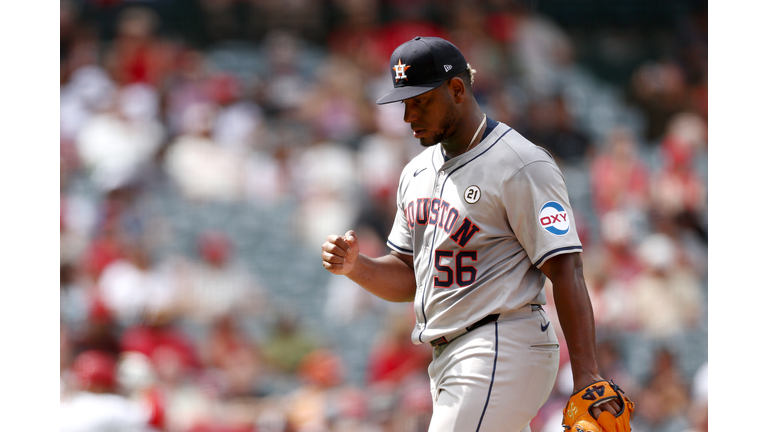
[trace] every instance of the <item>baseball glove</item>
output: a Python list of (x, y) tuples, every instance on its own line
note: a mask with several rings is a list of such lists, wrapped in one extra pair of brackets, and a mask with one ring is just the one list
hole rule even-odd
[[(602, 380), (592, 384), (572, 395), (563, 411), (563, 419), (562, 424), (566, 431), (573, 432), (631, 432), (630, 419), (634, 409), (634, 404), (615, 383)], [(603, 411), (596, 420), (589, 411), (594, 407), (611, 399), (617, 399), (620, 406), (620, 410), (615, 417), (609, 412)]]

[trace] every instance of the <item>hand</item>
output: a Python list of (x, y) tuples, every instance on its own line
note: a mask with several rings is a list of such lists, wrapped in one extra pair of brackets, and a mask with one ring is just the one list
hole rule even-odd
[(592, 407), (590, 413), (596, 420), (602, 412), (607, 411), (615, 417), (621, 409), (621, 407), (617, 399), (610, 399)]
[(355, 232), (350, 229), (344, 236), (332, 235), (328, 236), (326, 241), (322, 246), (322, 258), (325, 269), (334, 274), (341, 275), (348, 275), (352, 270), (355, 262), (359, 255), (359, 244)]
[(634, 404), (615, 383), (601, 380), (588, 385), (576, 392), (570, 397), (563, 410), (562, 426), (568, 429), (589, 430), (599, 430), (609, 432), (631, 432), (630, 421), (635, 408)]
[[(592, 407), (590, 413), (596, 420), (602, 412), (606, 411), (610, 413), (615, 417), (621, 409), (621, 406), (617, 399), (610, 399), (603, 401)], [(589, 375), (579, 376), (574, 382), (574, 390), (586, 388), (591, 383), (603, 380), (603, 378), (598, 375), (593, 374)]]

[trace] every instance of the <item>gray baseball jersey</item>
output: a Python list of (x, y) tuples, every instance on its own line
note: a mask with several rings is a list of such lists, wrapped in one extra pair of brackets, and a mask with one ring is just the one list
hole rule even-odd
[(440, 144), (428, 148), (406, 165), (401, 175), (397, 195), (398, 212), (387, 243), (395, 251), (413, 256), (417, 288), (414, 303), (417, 322), (411, 337), (415, 344), (428, 342), (477, 322), (490, 314), (510, 312), (527, 304), (545, 304), (544, 283), (545, 277), (538, 267), (549, 258), (562, 253), (581, 252), (582, 246), (577, 234), (563, 176), (549, 153), (533, 144), (507, 125), (489, 119), (482, 141), (468, 152), (446, 161)]

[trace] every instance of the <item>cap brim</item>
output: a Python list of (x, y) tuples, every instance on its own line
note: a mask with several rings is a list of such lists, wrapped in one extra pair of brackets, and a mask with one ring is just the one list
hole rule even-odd
[(409, 99), (427, 92), (440, 86), (443, 82), (443, 80), (435, 82), (411, 86), (407, 86), (395, 88), (382, 97), (375, 102), (379, 105), (381, 105)]

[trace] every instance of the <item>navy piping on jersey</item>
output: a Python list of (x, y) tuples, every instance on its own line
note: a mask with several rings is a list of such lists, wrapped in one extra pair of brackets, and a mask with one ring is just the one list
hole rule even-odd
[(407, 254), (413, 254), (413, 251), (411, 250), (406, 249), (394, 244), (391, 241), (387, 240), (387, 244), (391, 247), (395, 249), (399, 252), (401, 252)]
[(490, 398), (495, 378), (495, 373), (497, 364), (498, 352), (498, 322), (495, 323), (495, 340), (494, 351), (495, 349), (493, 367), (491, 379), (485, 404), (480, 418), (477, 427), (476, 432), (479, 432)]
[(534, 266), (539, 267), (540, 264), (548, 257), (555, 253), (568, 250), (573, 250), (577, 249), (580, 250), (583, 248), (580, 246), (570, 246), (568, 247), (564, 247), (552, 250), (543, 255), (535, 264), (534, 262)]
[[(508, 128), (505, 132), (498, 137), (488, 148), (465, 163), (457, 167), (452, 171), (446, 175), (440, 193), (440, 198), (441, 198), (448, 179), (451, 175), (483, 155), (496, 145), (512, 128)], [(422, 338), (423, 333), (426, 329), (427, 318), (425, 313), (424, 304), (426, 289), (424, 289), (422, 293), (422, 300), (421, 304), (422, 310), (422, 315), (424, 318), (424, 329), (419, 334), (419, 341), (423, 343), (425, 342)], [(433, 236), (431, 244), (433, 249), (435, 242), (435, 237), (437, 232), (436, 228), (433, 232)], [(432, 254), (433, 250), (430, 250), (429, 262), (428, 263), (427, 268), (431, 268)], [(497, 124), (499, 122), (493, 122)]]

